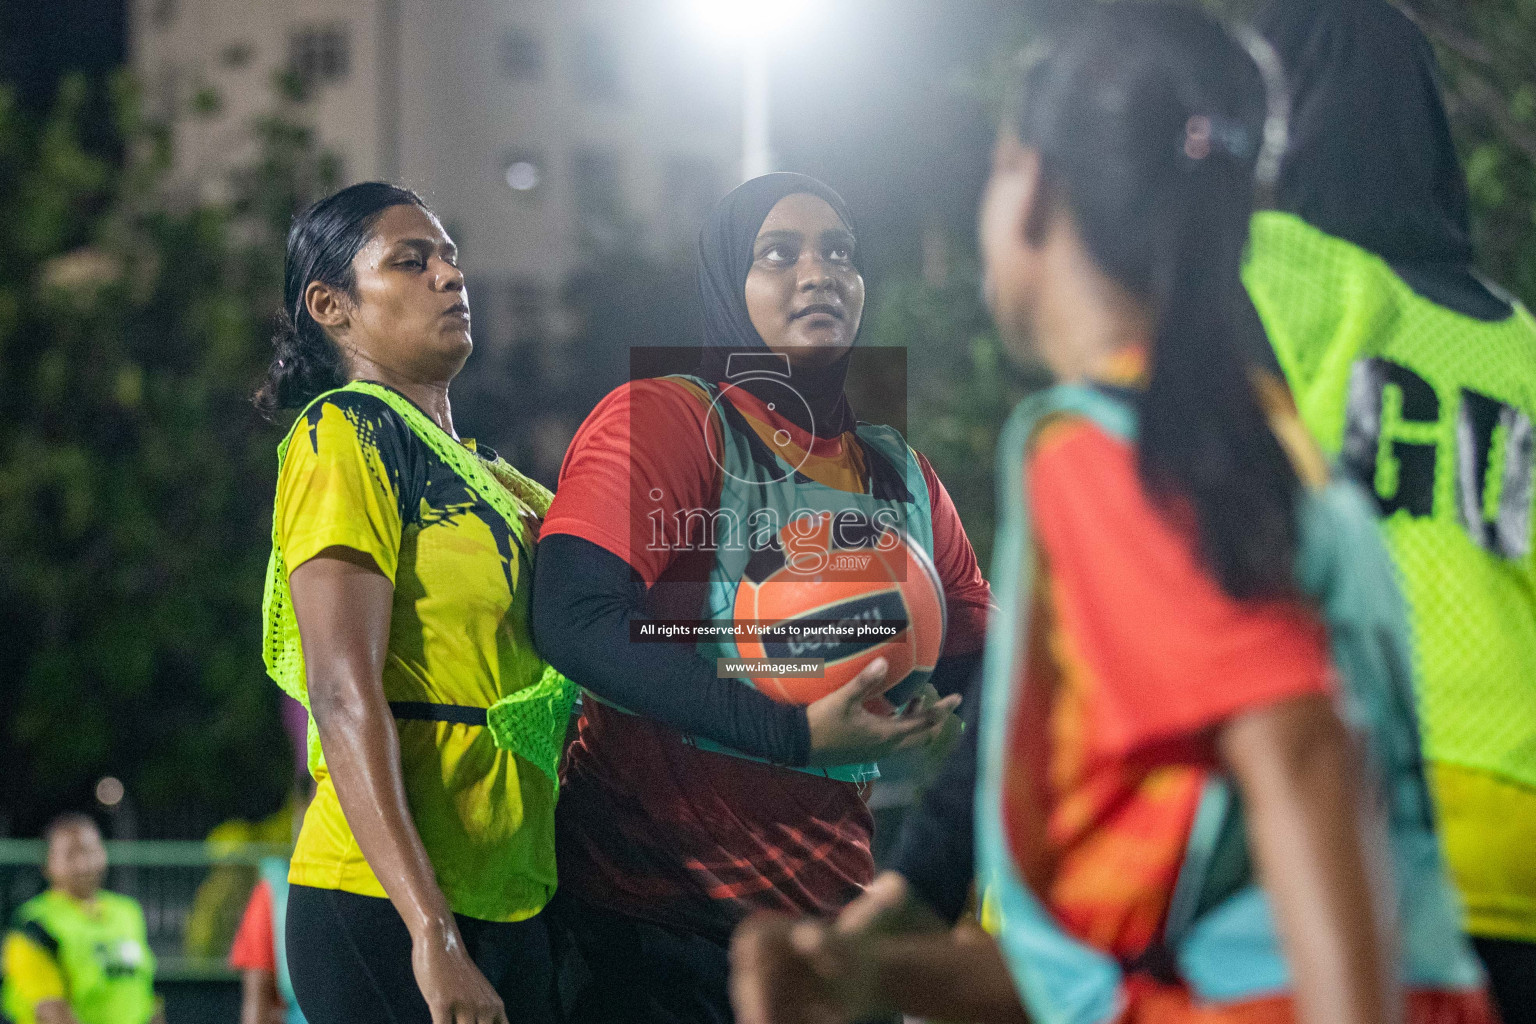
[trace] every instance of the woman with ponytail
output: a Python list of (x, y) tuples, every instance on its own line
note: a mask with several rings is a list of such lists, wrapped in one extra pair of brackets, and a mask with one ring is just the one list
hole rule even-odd
[(275, 680), (311, 712), (309, 765), (317, 784), (292, 855), (285, 935), (287, 972), (304, 1017), (313, 1024), (384, 1021), (461, 1024), (555, 1021), (554, 972), (542, 909), (555, 890), (554, 837), (555, 770), (574, 691), (533, 651), (527, 620), (533, 549), (550, 494), (454, 429), (448, 391), (472, 349), (468, 298), (454, 243), (415, 193), (372, 181), (346, 188), (299, 215), (288, 236), (283, 311), (269, 378), (255, 400), (262, 410), (301, 409), (280, 447), (271, 560), (264, 599), (266, 666)]
[(1253, 57), (1219, 24), (1191, 8), (1130, 3), (1096, 6), (1062, 29), (1028, 63), (999, 144), (979, 223), (989, 305), (1012, 351), (1047, 363), (1060, 383), (1017, 409), (998, 451), (1000, 529), (992, 578), (1000, 606), (988, 629), (975, 810), (976, 884), (984, 896), (983, 926), (917, 933), (912, 904), (895, 898), (835, 927), (761, 917), (737, 932), (734, 994), (741, 1022), (860, 1019), (882, 1010), (969, 1021), (1375, 1024), (1494, 1021), (1440, 861), (1416, 744), (1405, 616), (1367, 506), (1350, 485), (1330, 480), (1271, 364), (1239, 276), (1259, 166), (1272, 167), (1265, 84)]

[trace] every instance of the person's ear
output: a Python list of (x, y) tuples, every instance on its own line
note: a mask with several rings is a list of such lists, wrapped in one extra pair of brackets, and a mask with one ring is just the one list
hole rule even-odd
[(304, 301), (309, 314), (321, 327), (336, 330), (344, 327), (349, 323), (350, 304), (342, 290), (318, 280), (310, 282), (305, 290)]
[(1043, 242), (1050, 205), (1038, 150), (1027, 147), (1010, 132), (1005, 131), (999, 135), (993, 154), (992, 183), (998, 186), (997, 198), (1003, 205), (996, 211), (1000, 228), (1010, 237), (1031, 248)]
[(1015, 172), (1021, 179), (1018, 217), (1016, 227), (1024, 241), (1031, 246), (1038, 246), (1044, 241), (1051, 211), (1051, 200), (1043, 172), (1042, 163), (1038, 150), (1026, 148), (1019, 144), (1015, 162)]

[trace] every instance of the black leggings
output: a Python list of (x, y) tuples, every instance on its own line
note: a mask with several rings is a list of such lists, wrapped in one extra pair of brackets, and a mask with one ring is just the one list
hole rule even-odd
[[(298, 1003), (309, 1024), (431, 1024), (430, 1011), (415, 982), (411, 961), (412, 943), (407, 927), (387, 899), (292, 884), (289, 890), (285, 936), (289, 973)], [(495, 923), (455, 915), (469, 955), (504, 1001), (508, 1020), (520, 1024), (557, 1024), (554, 964), (544, 914), (518, 923)]]
[(1490, 987), (1503, 1019), (1503, 1024), (1536, 1024), (1536, 944), (1516, 941), (1478, 938), (1474, 937), (1473, 942), (1488, 971)]
[(670, 928), (594, 906), (560, 891), (549, 908), (550, 927), (573, 952), (562, 966), (564, 987), (567, 991), (567, 1024), (730, 1024), (734, 1020), (729, 999), (729, 951), (724, 943), (699, 934)]

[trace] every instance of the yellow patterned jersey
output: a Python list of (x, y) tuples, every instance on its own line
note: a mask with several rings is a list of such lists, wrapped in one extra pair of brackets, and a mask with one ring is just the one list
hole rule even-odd
[[(365, 553), (395, 585), (389, 642), (381, 683), (397, 724), (405, 789), (412, 815), (449, 905), (458, 914), (495, 922), (527, 919), (542, 909), (556, 886), (553, 831), (554, 781), (522, 756), (497, 747), (485, 723), (485, 710), (504, 697), (536, 684), (546, 666), (533, 649), (527, 622), (534, 522), (517, 531), (381, 395), (346, 389), (324, 397), (306, 410), (292, 432), (282, 461), (274, 513), (274, 541), (286, 573), (333, 545)], [(329, 769), (313, 745), (310, 765), (318, 783), (292, 857), (291, 883), (382, 897), (386, 894), (366, 861), (343, 815)]]

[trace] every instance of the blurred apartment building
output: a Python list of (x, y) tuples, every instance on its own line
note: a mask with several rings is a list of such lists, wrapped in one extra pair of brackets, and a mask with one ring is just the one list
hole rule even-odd
[(477, 341), (494, 349), (560, 333), (557, 297), (561, 283), (598, 248), (628, 243), (654, 254), (687, 252), (708, 209), (736, 180), (740, 148), (739, 83), (733, 60), (691, 32), (681, 0), (131, 0), (129, 49), (152, 111), (174, 124), (177, 187), (216, 198), (231, 168), (253, 153), (252, 121), (277, 103), (274, 74), (288, 69), (308, 84), (302, 115), (341, 162), (343, 183), (378, 178), (397, 181), (422, 191), (460, 244), (474, 299)]

